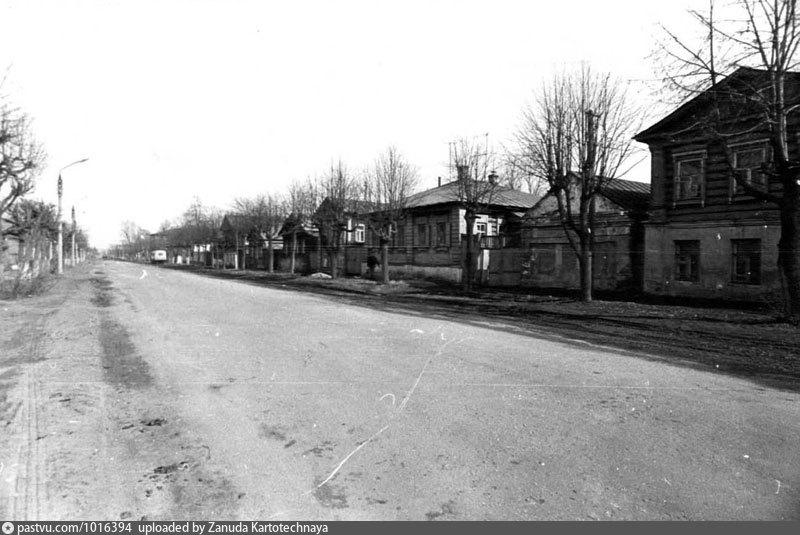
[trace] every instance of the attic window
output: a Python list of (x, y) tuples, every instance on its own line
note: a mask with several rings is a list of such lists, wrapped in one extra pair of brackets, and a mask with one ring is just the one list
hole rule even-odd
[(687, 202), (698, 201), (703, 205), (705, 194), (705, 152), (701, 153), (694, 153), (675, 156), (674, 175), (674, 205)]

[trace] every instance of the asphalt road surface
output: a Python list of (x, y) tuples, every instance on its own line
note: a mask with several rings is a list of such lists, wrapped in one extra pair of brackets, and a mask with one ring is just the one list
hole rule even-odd
[(659, 359), (491, 324), (462, 324), (421, 309), (418, 314), (338, 302), (335, 298), (208, 278), (147, 265), (103, 262), (71, 270), (46, 296), (0, 304), (3, 326), (0, 344), (0, 517), (15, 519), (449, 520), (800, 519), (800, 395), (715, 373), (703, 372)]

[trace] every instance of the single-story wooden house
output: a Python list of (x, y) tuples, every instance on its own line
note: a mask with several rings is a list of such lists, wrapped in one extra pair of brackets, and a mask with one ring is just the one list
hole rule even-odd
[[(644, 227), (650, 195), (650, 187), (647, 183), (618, 179), (609, 179), (602, 184), (600, 191), (595, 198), (595, 209), (593, 269), (594, 288), (604, 290), (641, 290), (643, 274)], [(525, 287), (571, 289), (580, 288), (580, 273), (577, 256), (567, 238), (558, 209), (557, 200), (553, 194), (548, 193), (525, 214), (521, 238), (522, 246), (516, 255), (510, 251), (506, 258), (507, 266), (493, 266), (492, 274), (494, 280), (500, 279), (506, 286), (519, 285)], [(577, 210), (575, 201), (572, 209)]]
[[(390, 247), (389, 270), (407, 275), (435, 278), (457, 282), (461, 281), (462, 261), (465, 254), (467, 234), (464, 203), (457, 180), (411, 195), (407, 200), (404, 220), (399, 223)], [(513, 245), (518, 241), (521, 228), (521, 216), (540, 198), (535, 195), (492, 184), (484, 190), (483, 198), (473, 229), (476, 275), (479, 282), (486, 282), (493, 251)], [(364, 255), (379, 256), (378, 238), (370, 233)]]
[(283, 241), (279, 233), (274, 234), (271, 241), (255, 217), (241, 214), (226, 214), (220, 226), (220, 236), (219, 245), (223, 255), (223, 266), (228, 268), (241, 269), (267, 269), (269, 254), (268, 248), (272, 247), (273, 253), (273, 266), (277, 264), (279, 255), (274, 252), (283, 250)]

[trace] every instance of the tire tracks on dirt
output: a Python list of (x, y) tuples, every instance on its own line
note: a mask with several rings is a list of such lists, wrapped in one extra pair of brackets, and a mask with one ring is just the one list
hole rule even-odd
[(17, 361), (24, 367), (19, 385), (21, 402), (20, 408), (16, 415), (15, 422), (20, 431), (16, 451), (16, 463), (10, 467), (14, 485), (8, 509), (12, 519), (40, 519), (44, 513), (43, 506), (46, 499), (46, 483), (43, 471), (47, 456), (46, 445), (40, 440), (43, 436), (39, 413), (42, 402), (38, 368), (45, 355), (48, 330), (48, 323), (52, 316), (66, 301), (66, 294), (49, 299), (47, 304), (50, 310), (43, 314), (39, 314), (33, 322), (23, 327), (20, 335), (28, 341), (18, 350)]

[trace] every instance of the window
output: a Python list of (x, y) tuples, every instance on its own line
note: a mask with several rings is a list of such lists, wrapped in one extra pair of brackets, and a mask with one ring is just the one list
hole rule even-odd
[(422, 247), (428, 247), (429, 243), (428, 236), (428, 224), (418, 224), (417, 229), (418, 245)]
[(687, 240), (683, 241), (675, 241), (675, 279), (682, 281), (698, 281), (698, 276), (699, 254), (700, 250), (699, 241), (695, 240)]
[(697, 200), (702, 202), (704, 195), (704, 154), (691, 154), (693, 155), (676, 156), (675, 162), (674, 193), (674, 201), (676, 202)]
[(436, 237), (435, 246), (447, 246), (447, 237), (446, 226), (447, 228), (446, 222), (436, 222)]
[(357, 243), (365, 243), (365, 224), (358, 224), (355, 228), (355, 234), (354, 241)]
[(487, 233), (487, 223), (483, 222), (477, 222), (476, 225), (475, 229), (476, 229), (475, 233), (478, 234), (486, 235)]
[(405, 244), (405, 226), (400, 224), (396, 225), (396, 231), (392, 237), (393, 241), (393, 245), (397, 247), (403, 247)]
[(732, 282), (751, 284), (760, 284), (761, 244), (761, 240), (757, 239), (741, 239), (737, 240), (732, 240)]
[(766, 147), (762, 146), (755, 147), (751, 146), (747, 148), (735, 149), (733, 153), (733, 159), (734, 175), (731, 186), (731, 196), (745, 194), (745, 190), (739, 182), (743, 182), (756, 188), (763, 190), (767, 190), (767, 178), (765, 173), (763, 172), (762, 167), (766, 160)]

